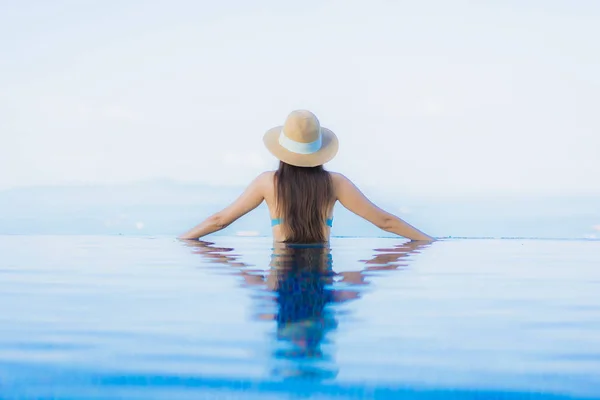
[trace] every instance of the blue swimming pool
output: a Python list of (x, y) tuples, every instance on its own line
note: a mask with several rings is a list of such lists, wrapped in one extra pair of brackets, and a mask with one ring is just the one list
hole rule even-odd
[(444, 240), (423, 247), (388, 238), (334, 238), (329, 248), (274, 248), (269, 238), (217, 237), (214, 244), (191, 245), (162, 237), (88, 236), (0, 236), (0, 399), (159, 399), (314, 398), (318, 399), (457, 398), (600, 398), (600, 240), (514, 240), (472, 239)]

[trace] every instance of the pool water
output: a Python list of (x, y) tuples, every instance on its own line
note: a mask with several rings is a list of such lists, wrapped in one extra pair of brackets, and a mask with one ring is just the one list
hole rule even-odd
[(270, 237), (217, 237), (214, 243), (185, 243), (162, 237), (88, 236), (0, 236), (0, 399), (211, 399), (266, 399), (311, 398), (321, 399), (454, 398), (600, 398), (600, 240), (456, 239), (421, 245), (390, 238), (334, 238), (329, 247), (274, 247)]

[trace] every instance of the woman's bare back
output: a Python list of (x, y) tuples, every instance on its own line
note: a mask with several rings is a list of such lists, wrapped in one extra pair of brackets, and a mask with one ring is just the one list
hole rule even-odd
[[(219, 212), (211, 216), (201, 223), (187, 232), (179, 236), (180, 239), (195, 239), (225, 228), (239, 218), (260, 205), (264, 200), (267, 204), (271, 219), (282, 218), (277, 214), (275, 184), (275, 171), (261, 173), (232, 204)], [(329, 206), (327, 215), (332, 216), (335, 203), (339, 202), (343, 206), (357, 215), (367, 220), (383, 230), (414, 240), (432, 241), (433, 238), (420, 231), (396, 216), (381, 209), (374, 204), (347, 178), (341, 174), (329, 171), (333, 184), (335, 201)], [(285, 241), (284, 227), (285, 221), (273, 227), (273, 239), (278, 242)], [(324, 222), (323, 227), (326, 239), (330, 237), (330, 227)]]

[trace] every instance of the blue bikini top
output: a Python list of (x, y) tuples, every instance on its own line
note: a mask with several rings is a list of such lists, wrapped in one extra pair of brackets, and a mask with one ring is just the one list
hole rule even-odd
[[(272, 227), (278, 225), (282, 223), (282, 218), (277, 218), (275, 219), (271, 219), (271, 225)], [(332, 227), (333, 223), (333, 218), (327, 218), (326, 221), (327, 226)]]

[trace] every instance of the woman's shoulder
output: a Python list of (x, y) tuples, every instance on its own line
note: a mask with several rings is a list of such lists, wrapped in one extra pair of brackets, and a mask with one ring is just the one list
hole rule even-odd
[(266, 181), (271, 180), (274, 178), (276, 171), (272, 170), (273, 171), (265, 171), (258, 175), (259, 176), (255, 179)]
[(275, 171), (265, 171), (258, 175), (254, 180), (254, 184), (261, 186), (267, 185), (271, 186), (274, 180), (275, 175)]
[(334, 184), (335, 185), (345, 184), (346, 182), (350, 182), (350, 180), (344, 175), (340, 173), (331, 171), (328, 171), (331, 177)]

